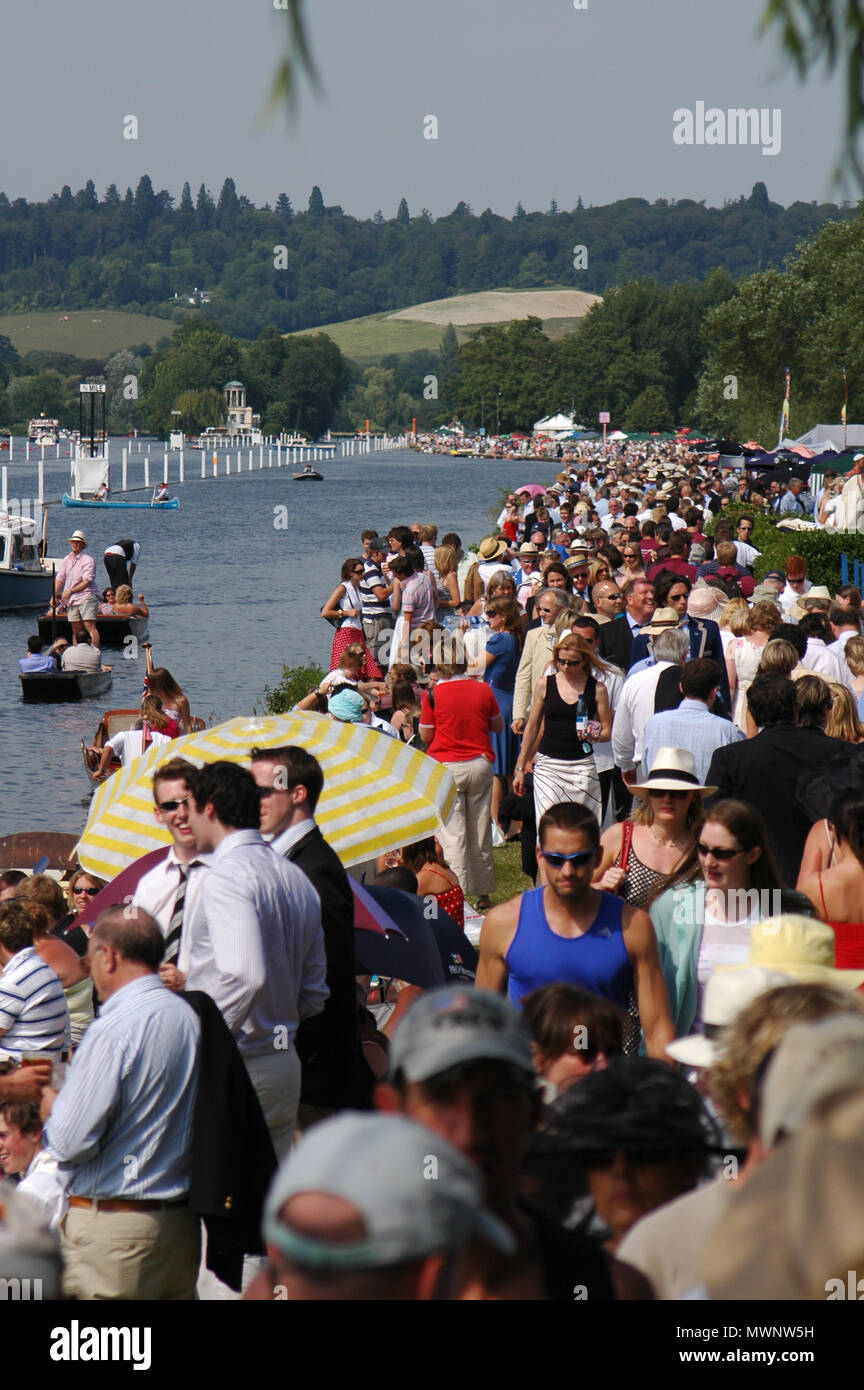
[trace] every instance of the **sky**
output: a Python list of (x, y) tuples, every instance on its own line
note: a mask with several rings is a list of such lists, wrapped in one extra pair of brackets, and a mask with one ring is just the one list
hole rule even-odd
[[(10, 198), (45, 199), (68, 183), (74, 192), (92, 177), (101, 196), (107, 183), (134, 187), (143, 173), (178, 197), (185, 179), (217, 195), (226, 175), (258, 206), (285, 192), (303, 209), (313, 185), (354, 216), (393, 215), (402, 195), (415, 215), (423, 206), (439, 217), (461, 201), (510, 216), (518, 200), (528, 209), (607, 203), (623, 197), (697, 199), (717, 206), (764, 181), (774, 202), (839, 200), (854, 193), (831, 183), (842, 127), (842, 80), (814, 74), (803, 86), (789, 71), (774, 34), (756, 38), (761, 0), (377, 0), (307, 0), (312, 46), (325, 88), (320, 98), (303, 86), (297, 122), (265, 115), (269, 88), (287, 32), (286, 14), (268, 0), (91, 0), (19, 2), (4, 11), (2, 92), (8, 120), (0, 154), (0, 186)], [(695, 111), (700, 101), (707, 107), (780, 110), (780, 152), (765, 155), (759, 145), (676, 144), (675, 111)], [(137, 116), (138, 139), (124, 139), (124, 117)], [(428, 116), (437, 118), (437, 140), (423, 138)]]

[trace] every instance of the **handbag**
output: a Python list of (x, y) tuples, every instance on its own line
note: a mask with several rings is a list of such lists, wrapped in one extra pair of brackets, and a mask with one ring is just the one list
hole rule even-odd
[(325, 617), (324, 610), (328, 604), (325, 600), (325, 604), (321, 606), (320, 612), (320, 616), (325, 618), (326, 621), (333, 627), (338, 630), (341, 625), (342, 618), (334, 615), (327, 615)]

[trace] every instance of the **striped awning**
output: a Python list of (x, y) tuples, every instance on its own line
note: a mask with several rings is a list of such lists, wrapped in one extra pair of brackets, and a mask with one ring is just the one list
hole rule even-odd
[(152, 747), (97, 788), (78, 850), (79, 862), (86, 871), (109, 880), (143, 854), (171, 842), (167, 831), (154, 820), (152, 777), (158, 766), (178, 756), (200, 765), (222, 759), (247, 764), (252, 749), (299, 745), (317, 758), (324, 772), (324, 789), (315, 814), (322, 833), (346, 865), (362, 862), (391, 849), (433, 835), (451, 813), (457, 791), (452, 777), (443, 765), (394, 738), (363, 724), (340, 723), (323, 714), (307, 713), (258, 718), (237, 717), (219, 725)]

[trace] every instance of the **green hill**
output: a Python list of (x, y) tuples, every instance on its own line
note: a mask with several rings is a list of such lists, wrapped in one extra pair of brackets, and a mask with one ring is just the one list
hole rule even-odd
[(178, 326), (171, 321), (147, 315), (102, 309), (66, 312), (59, 310), (0, 315), (0, 334), (8, 337), (21, 355), (34, 350), (61, 351), (86, 359), (103, 359), (116, 350), (144, 343), (154, 346), (160, 338), (172, 336)]
[(405, 354), (421, 350), (437, 350), (447, 324), (453, 322), (460, 343), (466, 341), (472, 330), (484, 324), (507, 322), (532, 315), (542, 318), (546, 335), (554, 339), (572, 331), (598, 297), (569, 287), (559, 287), (541, 290), (522, 290), (502, 289), (454, 296), (427, 302), (396, 311), (376, 314), (325, 325), (314, 331), (327, 333), (348, 357), (356, 361), (373, 361), (392, 354)]

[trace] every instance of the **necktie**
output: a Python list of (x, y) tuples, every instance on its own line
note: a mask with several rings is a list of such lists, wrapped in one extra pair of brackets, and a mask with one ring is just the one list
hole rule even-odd
[(188, 872), (188, 867), (180, 865), (179, 870), (180, 878), (174, 901), (163, 960), (164, 964), (176, 964), (179, 956)]

